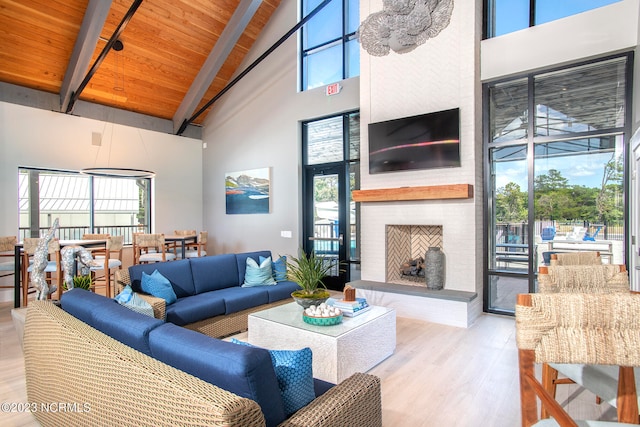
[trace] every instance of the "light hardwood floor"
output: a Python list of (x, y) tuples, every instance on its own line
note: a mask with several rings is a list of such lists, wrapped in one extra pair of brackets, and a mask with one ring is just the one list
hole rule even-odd
[[(513, 317), (484, 315), (468, 329), (445, 326), (403, 318), (397, 318), (397, 345), (395, 354), (368, 372), (380, 377), (382, 381), (383, 425), (391, 427), (401, 426), (416, 427), (500, 427), (520, 425), (517, 362)], [(11, 303), (0, 303), (0, 402), (27, 402), (22, 352), (10, 315)], [(593, 395), (576, 386), (564, 386), (559, 389), (558, 398), (574, 416), (607, 419), (615, 418), (615, 410), (605, 403), (597, 405)], [(31, 414), (9, 414), (0, 412), (0, 426), (38, 426)]]

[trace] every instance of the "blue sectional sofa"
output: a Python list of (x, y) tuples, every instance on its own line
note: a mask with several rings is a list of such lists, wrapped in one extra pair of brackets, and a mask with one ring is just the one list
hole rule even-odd
[(337, 385), (310, 378), (315, 398), (295, 412), (287, 414), (270, 351), (265, 349), (237, 344), (210, 337), (158, 319), (137, 313), (106, 297), (80, 289), (74, 289), (63, 294), (60, 308), (49, 301), (40, 301), (30, 304), (26, 320), (24, 342), (27, 393), (30, 404), (43, 408), (52, 401), (64, 402), (65, 410), (35, 411), (34, 415), (42, 425), (73, 425), (168, 426), (173, 425), (280, 426), (342, 426), (346, 425), (381, 426), (381, 399), (379, 378), (365, 374), (356, 374)]
[(271, 257), (270, 250), (236, 254), (225, 254), (150, 264), (139, 264), (117, 272), (116, 281), (121, 287), (130, 284), (135, 291), (141, 291), (141, 281), (143, 273), (151, 274), (155, 269), (169, 280), (178, 300), (170, 305), (165, 305), (163, 299), (144, 297), (155, 307), (156, 317), (166, 317), (167, 322), (216, 337), (224, 337), (247, 329), (247, 318), (249, 313), (292, 301), (291, 293), (301, 288), (293, 281), (280, 281), (271, 286), (242, 287), (245, 277), (247, 258), (251, 258), (258, 263), (263, 258)]

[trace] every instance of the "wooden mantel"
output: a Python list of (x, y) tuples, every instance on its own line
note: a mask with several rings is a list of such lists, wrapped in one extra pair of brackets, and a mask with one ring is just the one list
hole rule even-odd
[(361, 190), (355, 190), (352, 192), (353, 200), (357, 202), (399, 201), (418, 200), (455, 199), (467, 199), (473, 197), (473, 185), (469, 184), (455, 184), (449, 185), (424, 186)]

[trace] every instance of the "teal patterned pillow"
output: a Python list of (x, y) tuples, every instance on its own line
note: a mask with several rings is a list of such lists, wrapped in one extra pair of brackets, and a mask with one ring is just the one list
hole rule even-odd
[(300, 350), (269, 350), (275, 370), (283, 400), (285, 413), (289, 416), (308, 404), (315, 399), (315, 395), (312, 368), (312, 352), (310, 348), (306, 347)]
[(245, 278), (242, 287), (251, 287), (258, 286), (275, 285), (276, 283), (272, 275), (272, 266), (271, 257), (268, 257), (261, 261), (260, 265), (257, 264), (255, 260), (250, 257), (247, 257), (246, 262)]
[[(291, 415), (315, 399), (315, 394), (312, 367), (312, 351), (308, 346), (300, 350), (269, 350), (283, 400), (284, 408), (287, 417)], [(232, 338), (231, 342), (238, 344), (251, 346), (251, 344)]]
[(151, 275), (150, 275), (145, 272), (142, 273), (141, 285), (141, 289), (145, 292), (158, 298), (163, 298), (168, 306), (173, 303), (178, 299), (172, 287), (170, 281), (165, 277), (156, 269)]

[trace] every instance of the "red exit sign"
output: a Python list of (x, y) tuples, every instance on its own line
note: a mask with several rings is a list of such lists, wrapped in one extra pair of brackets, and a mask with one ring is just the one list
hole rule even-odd
[(339, 93), (342, 87), (337, 83), (335, 83), (326, 86), (326, 95), (329, 96), (334, 95)]

